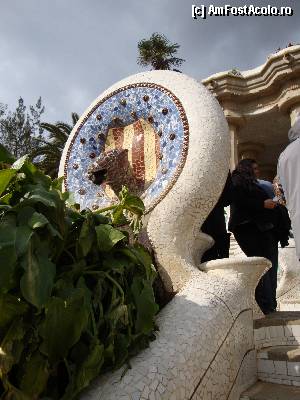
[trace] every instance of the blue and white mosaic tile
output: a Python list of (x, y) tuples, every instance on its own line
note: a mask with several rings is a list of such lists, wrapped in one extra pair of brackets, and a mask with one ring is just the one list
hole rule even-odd
[[(167, 192), (175, 182), (184, 164), (188, 145), (188, 125), (183, 108), (174, 95), (160, 86), (141, 84), (137, 84), (118, 90), (99, 102), (87, 116), (74, 134), (73, 138), (68, 150), (65, 166), (65, 188), (74, 193), (76, 201), (80, 204), (81, 208), (101, 208), (110, 205), (113, 201), (106, 193), (102, 186), (96, 185), (87, 178), (87, 171), (92, 162), (104, 151), (106, 139), (110, 128), (119, 126), (126, 127), (138, 120), (150, 121), (156, 135), (161, 131), (159, 140), (161, 157), (154, 180), (141, 196), (148, 210), (152, 208)], [(114, 126), (113, 122), (118, 124), (121, 120), (121, 125)]]

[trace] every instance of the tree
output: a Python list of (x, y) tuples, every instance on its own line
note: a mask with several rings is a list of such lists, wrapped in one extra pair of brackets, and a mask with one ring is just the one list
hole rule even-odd
[(55, 124), (45, 123), (41, 123), (41, 128), (49, 133), (49, 138), (45, 139), (40, 139), (38, 148), (31, 153), (31, 157), (35, 162), (36, 165), (53, 178), (57, 177), (61, 156), (66, 142), (71, 132), (79, 117), (77, 113), (72, 113), (72, 125), (62, 122), (56, 122)]
[[(171, 43), (164, 35), (157, 33), (153, 33), (149, 39), (143, 39), (140, 41), (138, 43), (139, 56), (137, 61), (139, 65), (144, 66), (151, 65), (153, 69), (158, 70), (170, 70), (174, 67), (180, 67), (185, 60), (180, 58), (176, 57), (180, 45), (176, 43)], [(181, 72), (176, 69), (176, 71)]]
[(42, 104), (41, 96), (34, 106), (29, 106), (29, 112), (26, 112), (27, 108), (22, 97), (18, 98), (18, 104), (15, 111), (7, 111), (7, 106), (3, 104), (0, 104), (0, 143), (4, 145), (17, 159), (24, 155), (31, 153), (38, 143), (42, 136), (43, 129), (41, 128), (40, 119), (44, 111), (44, 107)]
[(0, 103), (0, 117), (4, 114), (7, 108), (7, 105), (6, 105), (2, 103)]

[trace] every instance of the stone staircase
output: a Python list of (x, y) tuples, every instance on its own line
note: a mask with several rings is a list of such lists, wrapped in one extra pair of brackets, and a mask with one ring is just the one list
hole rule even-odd
[(254, 321), (254, 338), (257, 351), (257, 383), (241, 395), (240, 400), (300, 400), (300, 311), (280, 311)]
[(240, 397), (240, 400), (300, 400), (300, 387), (295, 387), (283, 385), (268, 383), (259, 381), (258, 383), (251, 388)]
[[(300, 286), (299, 282), (295, 285), (296, 286), (279, 298), (279, 310), (282, 311), (300, 311)], [(300, 272), (300, 267), (299, 270)]]
[[(279, 311), (259, 319), (260, 311), (254, 307), (254, 318), (259, 318), (254, 321), (254, 340), (256, 349), (257, 361), (257, 382), (245, 392), (241, 395), (240, 400), (300, 400), (300, 282), (299, 269), (300, 265), (296, 257), (294, 240), (290, 239), (290, 245), (283, 249), (279, 248), (279, 263), (277, 297)], [(230, 242), (230, 259), (244, 255), (236, 241), (233, 235), (231, 235)]]

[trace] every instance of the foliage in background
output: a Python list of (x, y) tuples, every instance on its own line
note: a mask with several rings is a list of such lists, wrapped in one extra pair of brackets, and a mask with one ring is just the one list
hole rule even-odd
[(40, 97), (35, 106), (29, 106), (29, 113), (21, 96), (18, 101), (18, 105), (15, 111), (8, 111), (7, 105), (0, 103), (0, 143), (7, 148), (14, 157), (19, 158), (28, 153), (32, 161), (44, 172), (53, 178), (57, 177), (62, 152), (66, 142), (74, 126), (79, 118), (77, 113), (71, 113), (72, 123), (70, 124), (59, 121), (54, 124), (41, 122), (41, 117), (44, 112), (44, 108)]
[(6, 147), (17, 159), (26, 154), (30, 154), (38, 145), (39, 140), (41, 139), (43, 130), (40, 125), (41, 116), (44, 112), (44, 105), (43, 107), (41, 97), (34, 106), (29, 106), (29, 113), (23, 99), (21, 96), (18, 100), (18, 104), (15, 111), (7, 111), (7, 106), (3, 105), (0, 105), (0, 143)]
[(177, 53), (180, 45), (176, 43), (171, 43), (164, 35), (157, 33), (153, 33), (149, 39), (143, 39), (138, 42), (138, 52), (139, 50), (138, 64), (145, 67), (150, 66), (156, 70), (170, 70), (174, 67), (180, 67), (185, 60), (177, 57)]
[(46, 139), (44, 138), (39, 140), (38, 146), (30, 155), (32, 159), (39, 157), (40, 161), (34, 163), (48, 175), (54, 178), (58, 176), (59, 165), (63, 149), (68, 138), (74, 126), (77, 122), (79, 118), (78, 113), (72, 113), (72, 125), (62, 122), (56, 122), (55, 124), (45, 123), (41, 123), (41, 128), (49, 133), (49, 137)]
[(79, 212), (75, 206), (71, 207), (71, 197), (60, 190), (61, 180), (53, 180), (41, 172), (24, 157), (10, 165), (14, 158), (0, 145), (0, 356), (0, 398), (6, 400), (60, 399), (67, 400), (77, 398), (78, 394), (94, 378), (104, 371), (119, 367), (138, 351), (146, 346), (153, 337), (155, 313), (159, 310), (154, 298), (152, 285), (156, 274), (149, 254), (139, 243), (129, 241), (128, 226), (131, 217), (135, 228), (144, 210), (143, 201), (133, 196), (124, 188), (120, 195), (120, 203), (102, 212), (93, 213), (88, 210)]

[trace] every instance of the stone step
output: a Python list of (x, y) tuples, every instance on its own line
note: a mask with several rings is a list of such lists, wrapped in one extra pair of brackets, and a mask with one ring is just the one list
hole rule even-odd
[(273, 346), (277, 346), (296, 345), (300, 344), (300, 311), (281, 311), (272, 313), (260, 319), (254, 320), (254, 336), (255, 344), (257, 349)]
[(284, 300), (279, 303), (279, 307), (280, 311), (300, 311), (300, 299), (293, 299), (291, 300)]
[(262, 349), (257, 354), (257, 361), (258, 377), (261, 381), (289, 385), (300, 386), (300, 346), (275, 346)]
[(257, 382), (257, 383), (241, 395), (240, 400), (300, 400), (300, 387), (287, 386), (283, 385), (263, 382)]

